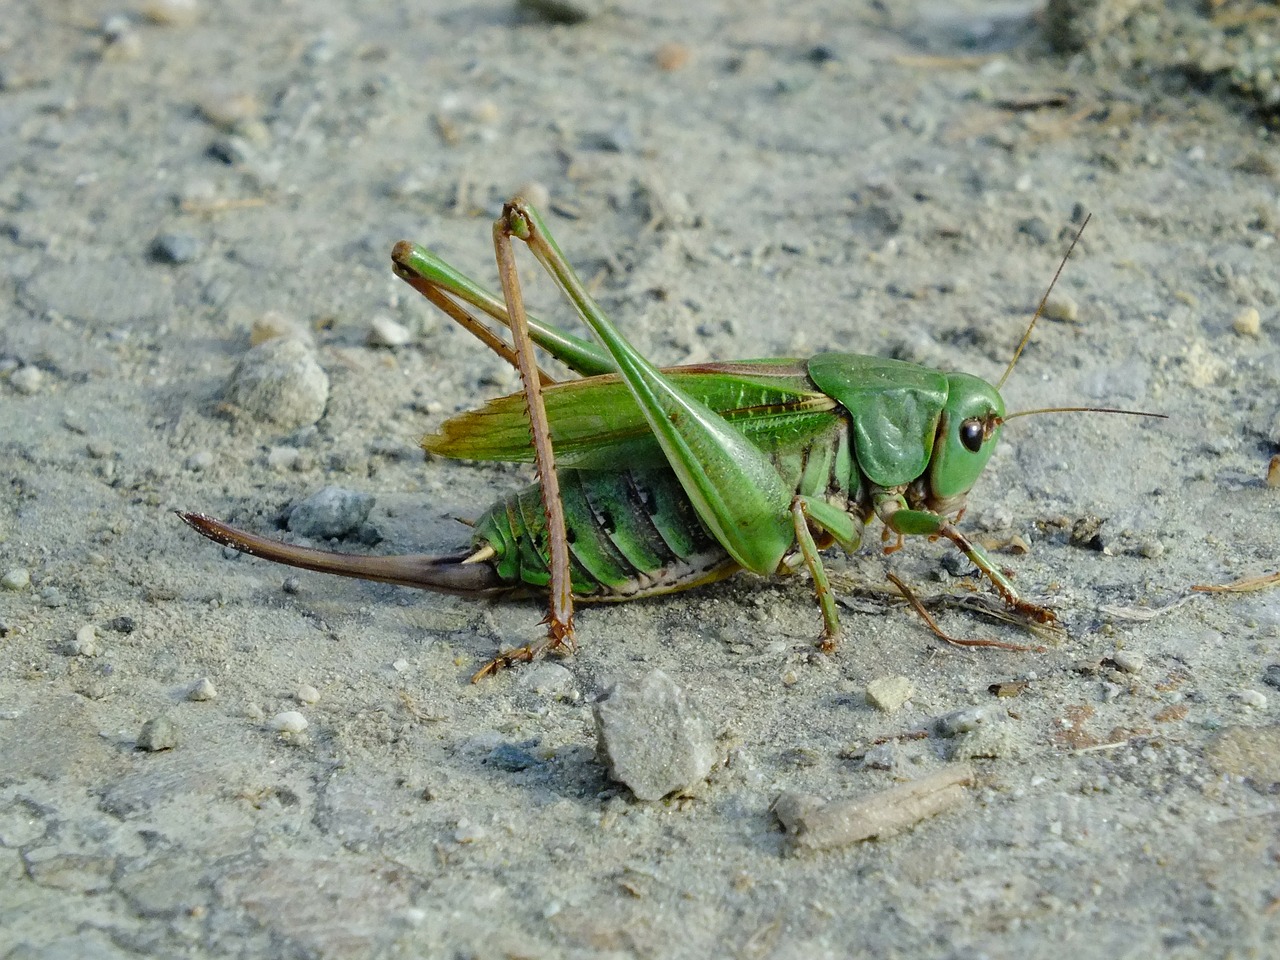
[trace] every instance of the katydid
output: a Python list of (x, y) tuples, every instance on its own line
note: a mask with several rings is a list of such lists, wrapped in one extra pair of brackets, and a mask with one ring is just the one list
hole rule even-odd
[[(1044, 307), (1043, 299), (999, 383), (874, 356), (828, 353), (808, 359), (762, 359), (656, 368), (634, 348), (589, 294), (534, 209), (518, 197), (506, 204), (493, 229), (503, 297), (490, 293), (422, 247), (402, 241), (391, 251), (394, 272), (520, 371), (524, 390), (454, 417), (421, 443), (431, 454), (471, 460), (535, 461), (539, 481), (492, 506), (476, 523), (470, 548), (453, 555), (376, 557), (329, 552), (278, 542), (191, 512), (180, 516), (202, 535), (243, 552), (296, 567), (474, 597), (550, 591), (547, 638), (499, 655), (476, 674), (477, 679), (504, 665), (574, 648), (573, 602), (626, 600), (687, 589), (747, 570), (763, 575), (793, 573), (803, 564), (812, 577), (823, 622), (822, 650), (833, 650), (840, 633), (836, 604), (819, 552), (834, 545), (853, 552), (873, 516), (882, 522), (889, 553), (908, 535), (947, 538), (986, 576), (1011, 609), (1043, 623), (1053, 620), (1052, 611), (1021, 599), (1003, 571), (955, 525), (1009, 418), (1000, 392)], [(600, 347), (526, 314), (516, 272), (512, 237), (528, 245), (599, 342)], [(535, 365), (534, 344), (582, 377), (558, 383)], [(505, 325), (513, 335), (510, 346), (479, 319), (473, 309)]]

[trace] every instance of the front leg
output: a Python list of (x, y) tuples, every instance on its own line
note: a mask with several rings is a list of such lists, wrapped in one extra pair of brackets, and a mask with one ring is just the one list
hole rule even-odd
[(1053, 623), (1057, 618), (1052, 610), (1021, 599), (1010, 580), (979, 546), (968, 538), (945, 517), (929, 511), (908, 508), (902, 495), (885, 491), (874, 498), (875, 510), (887, 529), (902, 536), (915, 535), (946, 538), (959, 548), (972, 563), (985, 574), (1010, 608), (1040, 623)]

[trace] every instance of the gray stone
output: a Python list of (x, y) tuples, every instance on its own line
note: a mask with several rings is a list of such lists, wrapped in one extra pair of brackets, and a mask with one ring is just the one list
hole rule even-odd
[(178, 743), (178, 733), (176, 725), (167, 717), (161, 716), (149, 720), (143, 725), (137, 740), (137, 749), (149, 752), (156, 752), (174, 748)]
[(153, 240), (149, 252), (153, 261), (164, 264), (177, 265), (188, 263), (196, 259), (201, 251), (201, 244), (198, 238), (185, 233), (162, 233)]
[(287, 526), (290, 531), (300, 536), (324, 539), (343, 537), (363, 524), (374, 506), (375, 498), (370, 494), (329, 485), (295, 505), (289, 515)]
[(30, 584), (30, 575), (28, 570), (24, 568), (14, 568), (5, 573), (0, 580), (0, 588), (10, 591), (16, 592), (25, 590)]
[(639, 800), (656, 800), (673, 793), (692, 789), (707, 777), (716, 759), (715, 743), (710, 728), (672, 679), (660, 670), (654, 670), (638, 680), (618, 682), (595, 704), (593, 709), (597, 730), (599, 756), (607, 766), (610, 777), (628, 786)]
[(934, 730), (939, 736), (947, 738), (954, 737), (974, 730), (987, 721), (987, 712), (981, 707), (972, 707), (951, 712), (938, 718), (934, 722)]
[(323, 415), (329, 395), (329, 379), (306, 344), (294, 339), (272, 339), (253, 347), (244, 355), (234, 371), (224, 390), (225, 400), (252, 418), (287, 429), (295, 429), (313, 424)]
[(519, 772), (539, 765), (543, 762), (522, 746), (510, 743), (503, 743), (493, 749), (485, 759), (484, 764), (506, 772)]

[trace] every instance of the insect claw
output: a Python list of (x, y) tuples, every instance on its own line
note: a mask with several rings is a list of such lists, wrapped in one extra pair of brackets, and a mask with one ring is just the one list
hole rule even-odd
[(488, 661), (472, 675), (471, 682), (476, 683), (518, 663), (528, 663), (544, 655), (570, 656), (578, 651), (571, 620), (566, 623), (553, 619), (549, 613), (542, 622), (550, 625), (548, 635), (541, 640), (501, 652)]

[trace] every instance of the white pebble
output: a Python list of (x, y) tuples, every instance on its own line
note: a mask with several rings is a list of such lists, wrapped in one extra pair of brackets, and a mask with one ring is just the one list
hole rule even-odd
[(257, 98), (250, 93), (241, 91), (214, 91), (202, 98), (199, 104), (200, 113), (211, 123), (226, 130), (232, 130), (249, 121), (256, 119), (262, 113), (262, 107)]
[(915, 693), (913, 686), (907, 678), (902, 676), (876, 678), (868, 683), (866, 689), (867, 702), (882, 712), (891, 713), (902, 707)]
[(202, 677), (195, 682), (190, 688), (188, 692), (188, 699), (192, 701), (199, 702), (211, 701), (217, 697), (217, 692), (215, 687), (211, 680), (206, 677)]
[(1232, 323), (1234, 331), (1241, 336), (1259, 337), (1261, 332), (1261, 319), (1259, 311), (1254, 307), (1248, 307), (1237, 314)]
[(143, 6), (141, 11), (146, 18), (155, 24), (170, 26), (187, 26), (194, 22), (199, 17), (199, 8), (196, 0), (149, 0)]
[(215, 459), (213, 453), (207, 450), (202, 450), (191, 454), (186, 459), (184, 463), (185, 469), (192, 472), (198, 472), (206, 470), (213, 466)]
[(402, 658), (392, 662), (392, 668), (398, 672), (405, 672), (410, 666), (407, 660)]
[(241, 359), (224, 389), (224, 398), (231, 404), (253, 418), (287, 430), (310, 425), (321, 419), (328, 401), (330, 380), (306, 344), (291, 338), (269, 339), (250, 349)]
[(20, 368), (10, 375), (9, 381), (14, 390), (24, 395), (32, 395), (40, 389), (43, 379), (43, 374), (37, 367), (28, 365)]
[(320, 693), (315, 687), (307, 684), (302, 684), (297, 689), (295, 693), (295, 698), (301, 703), (309, 705), (317, 703), (320, 699)]
[(91, 625), (87, 624), (82, 626), (77, 630), (73, 641), (68, 645), (67, 650), (71, 655), (86, 657), (93, 657), (98, 655), (99, 651), (95, 628)]
[(276, 732), (294, 734), (303, 732), (309, 725), (307, 719), (300, 711), (284, 711), (272, 717), (268, 724), (268, 728)]
[(386, 316), (377, 316), (371, 322), (367, 337), (368, 344), (377, 347), (397, 348), (409, 344), (412, 339), (411, 331), (404, 325)]
[(1267, 705), (1267, 697), (1262, 693), (1252, 689), (1245, 688), (1238, 691), (1237, 696), (1241, 703), (1248, 707), (1259, 710), (1265, 709)]
[(16, 592), (24, 590), (30, 585), (30, 575), (28, 570), (24, 568), (14, 568), (5, 573), (2, 579), (0, 577), (0, 585), (3, 589)]
[(1110, 658), (1116, 669), (1124, 673), (1137, 674), (1145, 668), (1145, 657), (1140, 653), (1123, 650), (1117, 650)]
[(279, 446), (271, 448), (267, 456), (267, 464), (270, 469), (280, 472), (284, 472), (294, 469), (300, 457), (300, 452), (296, 447)]
[(1079, 315), (1079, 308), (1077, 303), (1070, 295), (1063, 293), (1054, 293), (1048, 298), (1045, 304), (1043, 315), (1047, 319), (1071, 323), (1077, 322)]

